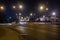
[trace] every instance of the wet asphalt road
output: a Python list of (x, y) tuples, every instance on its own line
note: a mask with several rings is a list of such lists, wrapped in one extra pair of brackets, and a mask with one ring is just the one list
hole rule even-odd
[[(26, 24), (26, 25), (12, 25), (12, 26), (3, 26), (4, 29), (5, 29), (5, 27), (8, 27), (8, 31), (7, 31), (7, 29), (6, 30), (7, 33), (9, 31), (9, 32), (11, 32), (11, 31), (16, 31), (20, 35), (18, 36), (19, 39), (19, 36), (20, 36), (20, 38), (22, 38), (22, 40), (60, 40), (60, 25), (53, 25), (53, 24), (33, 24), (34, 23)], [(11, 31), (9, 31), (9, 29), (11, 29)], [(12, 37), (12, 34), (11, 34), (11, 37)], [(1, 25), (0, 27), (2, 27)], [(16, 35), (14, 32), (15, 35)], [(0, 29), (2, 29), (0, 28)], [(10, 38), (10, 39), (12, 39)], [(1, 31), (1, 30), (0, 31)], [(1, 33), (1, 32), (0, 32)], [(10, 34), (10, 33), (9, 33)], [(1, 37), (0, 37), (1, 38)]]
[(24, 40), (60, 40), (60, 25), (56, 25), (48, 24), (30, 24), (23, 26), (24, 25), (16, 27), (16, 29), (20, 31), (20, 35), (22, 36)]

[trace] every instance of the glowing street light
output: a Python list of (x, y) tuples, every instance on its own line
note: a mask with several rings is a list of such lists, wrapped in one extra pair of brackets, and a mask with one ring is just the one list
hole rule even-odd
[(56, 14), (57, 13), (53, 12), (52, 15), (55, 16)]
[(34, 14), (30, 13), (30, 17), (31, 16)]
[(4, 7), (2, 5), (0, 8), (2, 10), (4, 10)]
[(16, 8), (16, 6), (13, 6), (13, 8)]
[(51, 19), (55, 19), (51, 22), (54, 23), (52, 22), (56, 21), (57, 16), (56, 18), (56, 12), (53, 12), (52, 15)]
[(41, 7), (40, 5), (40, 10), (46, 10), (47, 12), (48, 8), (45, 7), (47, 6), (42, 5)]
[(24, 7), (21, 5), (19, 5), (19, 8), (22, 9)]
[(43, 10), (45, 8), (42, 6), (40, 6), (40, 10)]

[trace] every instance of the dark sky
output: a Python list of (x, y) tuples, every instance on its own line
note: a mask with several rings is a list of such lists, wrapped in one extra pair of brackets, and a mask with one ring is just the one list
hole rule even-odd
[(10, 16), (15, 17), (15, 12), (11, 9), (12, 5), (15, 5), (13, 4), (17, 5), (18, 2), (23, 3), (25, 6), (25, 10), (23, 12), (24, 15), (29, 13), (30, 12), (37, 12), (37, 9), (34, 8), (37, 8), (40, 3), (47, 4), (48, 8), (51, 10), (58, 10), (59, 12), (60, 8), (60, 0), (0, 0), (0, 5), (2, 5), (6, 6), (6, 11), (3, 13), (6, 13), (8, 17)]

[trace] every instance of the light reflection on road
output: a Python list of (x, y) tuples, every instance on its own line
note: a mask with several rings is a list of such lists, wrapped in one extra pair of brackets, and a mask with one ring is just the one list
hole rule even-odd
[[(40, 24), (37, 24), (37, 25), (19, 26), (17, 28), (20, 31), (22, 35), (27, 36), (25, 39), (28, 39), (29, 40), (29, 39), (32, 40), (36, 38), (37, 40), (57, 40), (57, 38), (59, 34), (58, 34), (58, 31), (59, 30), (58, 27), (59, 27), (59, 25), (50, 25), (50, 24), (49, 25), (48, 24), (47, 25), (46, 24), (44, 25), (44, 24), (43, 25), (42, 24), (40, 25)], [(30, 35), (28, 36), (28, 35)], [(31, 37), (30, 37), (31, 36)], [(29, 37), (29, 38), (28, 38)]]
[(25, 27), (21, 26), (19, 26), (18, 29), (22, 32), (24, 33), (25, 31)]

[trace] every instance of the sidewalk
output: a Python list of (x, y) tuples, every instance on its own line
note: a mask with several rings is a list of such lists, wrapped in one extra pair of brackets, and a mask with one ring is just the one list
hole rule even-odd
[(0, 26), (0, 40), (21, 40), (22, 38), (19, 34), (19, 33), (12, 29), (7, 27)]

